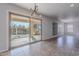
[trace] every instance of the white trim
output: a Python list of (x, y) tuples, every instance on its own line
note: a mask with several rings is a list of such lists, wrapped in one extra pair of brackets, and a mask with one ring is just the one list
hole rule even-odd
[(2, 50), (1, 52), (0, 50), (0, 54), (8, 51), (9, 50)]

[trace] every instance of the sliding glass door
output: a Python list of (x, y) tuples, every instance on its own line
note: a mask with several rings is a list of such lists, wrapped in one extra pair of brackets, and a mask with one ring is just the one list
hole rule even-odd
[(28, 17), (14, 14), (10, 14), (10, 40), (11, 46), (10, 44), (11, 47), (9, 48), (13, 48), (16, 47), (30, 43), (35, 42), (41, 40), (41, 20), (35, 19)]

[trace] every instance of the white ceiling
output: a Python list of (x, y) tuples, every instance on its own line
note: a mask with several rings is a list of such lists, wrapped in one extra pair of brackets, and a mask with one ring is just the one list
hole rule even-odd
[[(77, 4), (74, 4), (74, 7), (70, 7), (70, 4), (72, 3), (38, 3), (37, 2), (38, 6), (39, 11), (38, 9), (39, 13), (43, 13), (42, 14), (50, 17), (63, 15), (64, 14), (68, 14), (73, 13), (73, 15), (75, 11), (77, 13), (79, 9), (79, 4), (75, 3)], [(32, 3), (16, 3), (16, 5), (17, 5), (24, 8), (28, 8), (29, 9), (34, 7), (34, 4)]]

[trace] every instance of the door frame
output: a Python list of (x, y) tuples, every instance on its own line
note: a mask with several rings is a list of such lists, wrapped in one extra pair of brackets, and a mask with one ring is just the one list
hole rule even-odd
[[(8, 25), (9, 29), (8, 27), (9, 35), (9, 50), (19, 47), (32, 44), (37, 42), (42, 41), (42, 19), (29, 16), (21, 14), (16, 13), (9, 11), (8, 13), (9, 17), (8, 15), (9, 19), (9, 24)], [(27, 17), (30, 19), (32, 19), (32, 18), (36, 20), (37, 19), (41, 21), (41, 40), (33, 42), (31, 42), (18, 46), (17, 46), (13, 48), (11, 48), (11, 32), (10, 27), (11, 29), (10, 23), (11, 25), (11, 14), (20, 16)], [(29, 26), (31, 26), (31, 20), (29, 20), (30, 24)], [(31, 27), (29, 29), (30, 31), (30, 35), (31, 33)], [(31, 37), (31, 35), (28, 36)], [(30, 38), (29, 39), (30, 41)]]

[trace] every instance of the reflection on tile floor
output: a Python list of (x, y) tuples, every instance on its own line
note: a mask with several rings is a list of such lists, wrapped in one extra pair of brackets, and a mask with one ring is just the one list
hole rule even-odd
[(21, 47), (13, 49), (13, 50), (0, 54), (3, 55), (8, 56), (6, 55), (11, 56), (79, 56), (79, 38), (75, 38), (74, 36), (61, 36), (63, 37), (53, 38), (55, 39), (50, 39), (45, 41), (41, 41), (33, 44)]

